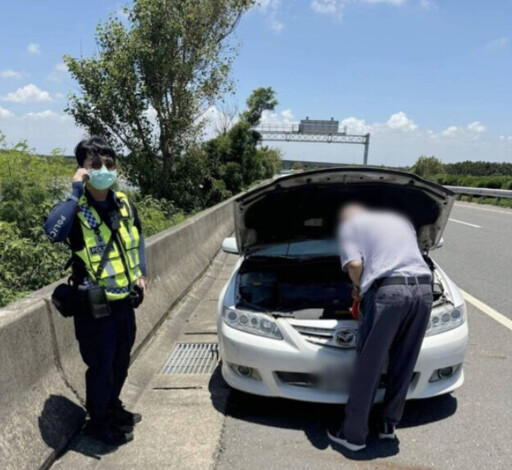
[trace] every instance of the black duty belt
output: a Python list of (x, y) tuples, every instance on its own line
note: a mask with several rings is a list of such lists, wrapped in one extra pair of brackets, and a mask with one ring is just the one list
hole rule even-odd
[(427, 284), (431, 284), (432, 280), (431, 276), (412, 276), (408, 277), (404, 276), (391, 276), (393, 277), (382, 278), (375, 280), (372, 284), (371, 288), (377, 288), (385, 286), (394, 285), (410, 285)]

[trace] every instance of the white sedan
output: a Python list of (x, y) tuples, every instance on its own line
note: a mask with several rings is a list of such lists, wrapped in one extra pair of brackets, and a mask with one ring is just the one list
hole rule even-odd
[[(463, 364), (468, 338), (467, 316), (464, 300), (458, 288), (428, 256), (431, 250), (441, 245), (441, 236), (454, 201), (454, 194), (449, 190), (411, 174), (389, 170), (358, 168), (336, 168), (301, 173), (280, 178), (246, 193), (235, 201), (235, 237), (226, 239), (223, 244), (224, 251), (242, 255), (220, 297), (218, 308), (218, 333), (223, 377), (231, 387), (253, 394), (327, 403), (346, 403), (351, 372), (354, 366), (357, 323), (351, 315), (351, 285), (347, 274), (342, 272), (334, 234), (338, 209), (346, 201), (359, 201), (373, 207), (391, 208), (408, 216), (418, 232), (418, 244), (432, 270), (434, 302), (431, 317), (408, 393), (408, 399), (431, 397), (451, 392), (461, 386), (464, 380)], [(386, 382), (386, 366), (383, 370), (376, 401), (382, 400)]]

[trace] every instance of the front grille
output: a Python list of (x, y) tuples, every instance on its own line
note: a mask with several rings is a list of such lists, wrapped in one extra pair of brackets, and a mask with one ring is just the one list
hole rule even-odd
[(161, 370), (161, 374), (173, 375), (182, 374), (212, 374), (218, 362), (218, 344), (214, 343), (179, 343), (174, 349)]
[[(297, 323), (289, 322), (307, 341), (315, 344), (343, 349), (351, 349), (355, 348), (357, 337), (357, 327), (348, 325), (331, 328), (327, 328), (315, 327)], [(352, 333), (347, 335), (339, 336), (338, 332)], [(341, 340), (346, 338), (346, 342)]]

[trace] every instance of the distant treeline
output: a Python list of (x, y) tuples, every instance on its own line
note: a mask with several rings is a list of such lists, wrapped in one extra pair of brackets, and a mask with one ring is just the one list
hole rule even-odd
[[(427, 176), (437, 174), (469, 176), (512, 176), (512, 163), (502, 162), (470, 161), (466, 161), (454, 163), (444, 163), (435, 157), (421, 157), (413, 166), (397, 166), (391, 167), (377, 166), (383, 168), (390, 168), (405, 171), (416, 172), (422, 176)], [(361, 166), (357, 165), (344, 163), (323, 162), (292, 160), (282, 160), (282, 169), (287, 170), (293, 169), (296, 170), (301, 169), (308, 170), (326, 168), (330, 168), (340, 166)]]
[(444, 173), (451, 175), (485, 176), (512, 176), (512, 163), (503, 162), (501, 163), (496, 162), (474, 161), (465, 161), (461, 162), (443, 164), (444, 169)]

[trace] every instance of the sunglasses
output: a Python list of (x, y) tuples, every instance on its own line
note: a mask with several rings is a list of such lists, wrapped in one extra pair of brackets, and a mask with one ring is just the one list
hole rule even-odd
[(107, 157), (93, 156), (91, 161), (91, 165), (92, 169), (96, 170), (100, 170), (101, 169), (103, 165), (105, 165), (107, 169), (112, 170), (116, 168), (116, 161), (111, 157)]

